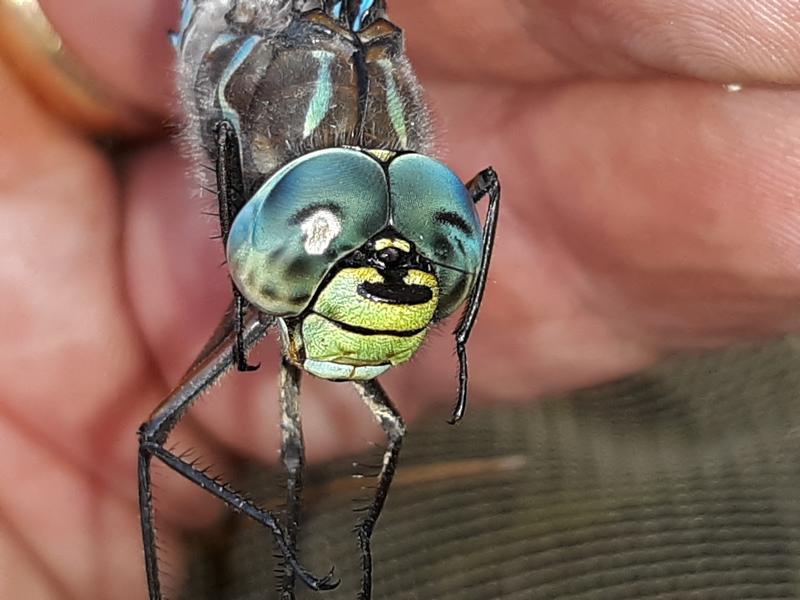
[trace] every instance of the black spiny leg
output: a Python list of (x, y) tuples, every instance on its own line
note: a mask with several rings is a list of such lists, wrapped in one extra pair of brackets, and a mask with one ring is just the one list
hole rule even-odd
[[(150, 467), (152, 458), (156, 457), (172, 469), (221, 500), (234, 510), (240, 511), (271, 531), (279, 550), (287, 563), (304, 583), (314, 590), (330, 589), (339, 584), (333, 580), (333, 570), (324, 578), (316, 578), (299, 564), (288, 536), (271, 513), (262, 509), (231, 488), (165, 448), (166, 439), (196, 399), (234, 365), (234, 331), (231, 323), (224, 320), (211, 342), (179, 384), (139, 430), (139, 461), (138, 465), (140, 513), (150, 600), (162, 600), (157, 556)], [(242, 334), (245, 349), (250, 349), (265, 335), (274, 320), (250, 319)], [(222, 335), (227, 330), (230, 334)]]
[[(287, 543), (292, 552), (296, 555), (297, 537), (299, 527), (303, 470), (305, 461), (304, 446), (298, 398), (301, 375), (301, 370), (284, 358), (281, 371), (281, 388), (280, 393), (282, 441), (281, 452), (282, 461), (287, 472), (287, 494), (286, 527)], [(295, 572), (289, 565), (285, 564), (280, 590), (280, 600), (294, 600)]]
[(468, 368), (467, 363), (466, 345), (477, 317), (481, 304), (487, 280), (488, 271), (494, 245), (500, 198), (500, 183), (495, 171), (490, 167), (480, 173), (467, 184), (473, 200), (476, 203), (488, 193), (490, 200), (483, 235), (481, 265), (464, 314), (455, 332), (457, 354), (459, 362), (459, 385), (458, 400), (449, 423), (455, 424), (463, 417), (466, 409), (467, 399)]
[(358, 600), (372, 600), (372, 569), (371, 538), (377, 521), (381, 513), (393, 479), (405, 431), (405, 427), (402, 418), (381, 386), (376, 380), (353, 382), (361, 396), (387, 435), (388, 443), (383, 459), (382, 467), (378, 477), (376, 494), (364, 518), (359, 524), (357, 530), (361, 553), (362, 580)]
[[(230, 122), (223, 120), (218, 123), (216, 129), (216, 168), (217, 190), (221, 236), (223, 247), (226, 245), (233, 220), (244, 204), (244, 190), (238, 141), (233, 126)], [(255, 371), (260, 365), (248, 365), (243, 339), (244, 317), (249, 305), (236, 287), (232, 284), (234, 299), (234, 321), (236, 336), (234, 347), (234, 361), (239, 371)]]

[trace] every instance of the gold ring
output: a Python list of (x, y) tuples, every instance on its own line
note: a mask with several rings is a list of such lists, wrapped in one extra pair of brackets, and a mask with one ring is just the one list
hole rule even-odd
[(152, 133), (154, 126), (154, 119), (116, 100), (93, 79), (70, 54), (42, 10), (38, 0), (0, 0), (0, 58), (10, 66), (13, 72), (45, 107), (50, 112), (86, 134), (102, 136), (125, 137), (136, 137)]

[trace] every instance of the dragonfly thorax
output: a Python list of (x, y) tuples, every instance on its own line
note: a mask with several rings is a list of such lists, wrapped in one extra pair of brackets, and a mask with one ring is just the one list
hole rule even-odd
[[(342, 1), (338, 9), (322, 10), (320, 1), (282, 0), (204, 0), (186, 14), (186, 28), (174, 39), (182, 60), (180, 70), (181, 90), (189, 116), (185, 137), (192, 147), (214, 148), (216, 124), (222, 120), (232, 123), (237, 135), (246, 194), (289, 161), (317, 149), (335, 146), (383, 147), (406, 151), (428, 152), (431, 148), (430, 119), (416, 78), (402, 50), (402, 35), (399, 29), (368, 8), (373, 2), (358, 3), (359, 10), (349, 16)], [(318, 8), (298, 15), (297, 8), (312, 8)], [(348, 20), (358, 27), (354, 30), (345, 24)]]

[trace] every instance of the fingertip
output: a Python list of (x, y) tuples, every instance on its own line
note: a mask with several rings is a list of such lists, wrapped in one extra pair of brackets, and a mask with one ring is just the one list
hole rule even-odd
[(131, 2), (120, 0), (74, 0), (67, 2), (56, 0), (40, 0), (43, 10), (68, 49), (90, 76), (96, 80), (102, 91), (140, 110), (162, 116), (170, 114), (174, 95), (173, 55), (167, 33), (177, 20), (179, 3), (160, 0), (138, 0)]

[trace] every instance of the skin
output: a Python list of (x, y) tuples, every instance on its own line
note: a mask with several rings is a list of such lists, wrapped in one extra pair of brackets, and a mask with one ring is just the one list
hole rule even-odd
[[(435, 111), (443, 156), (464, 179), (491, 163), (502, 176), (504, 193), (498, 243), (483, 311), (470, 345), (472, 400), (523, 400), (608, 380), (642, 368), (671, 353), (797, 331), (800, 321), (800, 100), (800, 12), (791, 0), (496, 1), (487, 19), (484, 0), (407, 0), (392, 7), (394, 18), (407, 29), (408, 46)], [(0, 65), (0, 290), (0, 513), (0, 598), (141, 599), (144, 581), (135, 493), (135, 430), (189, 364), (230, 299), (214, 222), (200, 213), (214, 204), (210, 197), (198, 198), (177, 150), (165, 136), (137, 147), (112, 164), (103, 151), (41, 109)], [(177, 3), (156, 0), (53, 0), (43, 3), (57, 29), (91, 72), (119, 97), (165, 121), (174, 111), (170, 49), (163, 34), (176, 20)], [(234, 455), (275, 459), (278, 445), (274, 341), (253, 357), (264, 365), (258, 374), (236, 375), (200, 406), (174, 439), (225, 471)], [(307, 381), (302, 402), (310, 460), (329, 458), (380, 438), (370, 416), (348, 387)], [(455, 391), (450, 322), (434, 335), (418, 359), (386, 379), (406, 418), (431, 409), (445, 421)], [(212, 520), (220, 507), (175, 477), (158, 476), (159, 534), (175, 578), (180, 578), (182, 553), (176, 533)], [(741, 83), (742, 92), (725, 91), (724, 83)]]

